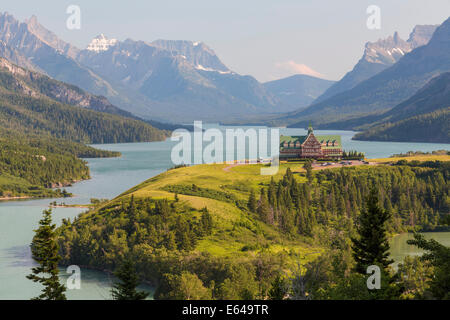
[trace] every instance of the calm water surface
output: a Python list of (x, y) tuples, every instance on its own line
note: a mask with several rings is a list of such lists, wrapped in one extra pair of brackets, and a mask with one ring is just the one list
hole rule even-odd
[[(78, 183), (66, 190), (76, 195), (72, 198), (61, 200), (69, 204), (82, 204), (89, 203), (91, 198), (112, 198), (145, 180), (158, 174), (173, 166), (170, 158), (171, 148), (176, 143), (169, 140), (163, 142), (97, 145), (98, 148), (122, 152), (122, 157), (107, 159), (88, 159), (92, 179)], [(42, 213), (54, 199), (43, 199), (39, 200), (0, 202), (0, 299), (28, 299), (40, 293), (40, 287), (25, 278), (33, 264), (30, 254), (29, 244)], [(374, 142), (352, 141), (351, 137), (355, 134), (351, 131), (327, 131), (317, 130), (315, 134), (341, 134), (344, 150), (357, 150), (363, 152), (370, 158), (376, 158), (387, 157), (395, 153), (407, 152), (413, 150), (430, 151), (442, 149), (450, 149), (450, 144)], [(82, 281), (80, 290), (70, 290), (66, 293), (69, 299), (110, 299), (110, 287), (113, 279), (107, 274), (100, 272), (82, 269)], [(406, 235), (399, 235), (392, 240), (392, 255), (397, 260), (402, 258), (407, 254), (418, 254), (418, 250), (406, 245)], [(62, 218), (73, 218), (85, 209), (75, 208), (56, 208), (54, 212), (54, 221), (59, 224)], [(299, 129), (280, 129), (281, 134), (290, 135), (296, 135), (305, 134), (307, 130)], [(427, 234), (434, 237), (439, 237), (444, 244), (450, 245), (450, 233), (444, 234)], [(61, 270), (61, 280), (64, 281), (67, 277), (65, 270)], [(154, 291), (148, 286), (141, 286), (143, 290)]]
[[(413, 239), (413, 233), (405, 233), (393, 237), (390, 241), (390, 252), (395, 265), (402, 261), (407, 255), (416, 256), (423, 255), (424, 251), (414, 246), (407, 244), (407, 240)], [(433, 239), (446, 246), (450, 246), (450, 232), (427, 232), (423, 234), (425, 239)]]

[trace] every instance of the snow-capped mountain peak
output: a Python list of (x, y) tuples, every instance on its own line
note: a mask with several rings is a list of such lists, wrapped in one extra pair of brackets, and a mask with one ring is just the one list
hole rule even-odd
[(97, 52), (107, 51), (110, 47), (116, 45), (118, 41), (117, 39), (108, 39), (104, 34), (100, 34), (91, 41), (87, 48), (87, 50)]

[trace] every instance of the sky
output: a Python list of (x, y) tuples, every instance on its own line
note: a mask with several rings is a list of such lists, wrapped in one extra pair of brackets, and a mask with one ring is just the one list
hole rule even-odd
[[(23, 0), (1, 0), (0, 12), (8, 12), (22, 21), (34, 14), (40, 23), (66, 41), (80, 48), (85, 48), (93, 37), (101, 33), (110, 38), (151, 41), (161, 39), (202, 41), (214, 50), (221, 60), (232, 70), (243, 75), (251, 75), (262, 82), (273, 80), (300, 73), (337, 81), (353, 68), (362, 55), (365, 43), (387, 37), (397, 31), (405, 41), (416, 24), (440, 24), (450, 16), (450, 0), (340, 0), (165, 0), (41, 0), (37, 1)], [(65, 12), (70, 5), (78, 5), (81, 11), (81, 29), (69, 30), (65, 24), (70, 15)], [(369, 29), (366, 23), (369, 17), (367, 9), (371, 4), (380, 8), (380, 29)]]

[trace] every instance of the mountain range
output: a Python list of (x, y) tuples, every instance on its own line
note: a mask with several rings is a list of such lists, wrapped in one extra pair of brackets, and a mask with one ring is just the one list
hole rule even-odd
[[(344, 91), (322, 101), (313, 104), (307, 108), (292, 112), (278, 118), (278, 121), (287, 123), (294, 127), (304, 127), (311, 121), (316, 125), (329, 128), (354, 129), (359, 117), (369, 118), (384, 113), (414, 94), (434, 77), (444, 72), (450, 71), (450, 19), (448, 19), (437, 28), (427, 44), (416, 48), (403, 56), (395, 63), (384, 70), (361, 82), (351, 89)], [(342, 124), (346, 122), (351, 125), (346, 126)]]
[(334, 95), (351, 89), (363, 81), (366, 80), (396, 63), (406, 54), (418, 47), (427, 44), (438, 25), (417, 25), (410, 34), (409, 39), (405, 41), (399, 37), (397, 31), (391, 36), (386, 39), (381, 39), (375, 42), (370, 42), (366, 43), (364, 52), (362, 57), (351, 71), (322, 94), (319, 98), (314, 101), (316, 103), (320, 102)]
[(202, 42), (178, 40), (156, 40), (152, 42), (109, 39), (102, 34), (95, 38), (86, 49), (81, 50), (63, 41), (40, 24), (35, 16), (23, 22), (19, 22), (9, 13), (0, 14), (0, 54), (19, 66), (43, 73), (57, 80), (75, 85), (95, 95), (105, 96), (113, 104), (122, 109), (142, 118), (170, 122), (190, 122), (194, 120), (218, 121), (228, 119), (238, 119), (247, 115), (271, 114), (293, 110), (300, 106), (304, 106), (322, 93), (328, 87), (316, 85), (323, 80), (313, 78), (304, 80), (304, 85), (295, 95), (301, 99), (298, 105), (286, 102), (285, 92), (279, 94), (268, 89), (271, 85), (264, 85), (252, 77), (237, 74), (224, 65), (212, 49)]
[[(443, 82), (438, 76), (450, 70), (450, 18), (440, 25), (417, 25), (405, 42), (398, 34), (366, 44), (363, 55), (353, 69), (337, 82), (317, 78), (305, 75), (297, 75), (265, 83), (261, 83), (251, 76), (240, 75), (226, 66), (211, 48), (201, 42), (181, 40), (156, 40), (152, 42), (141, 41), (109, 39), (103, 34), (95, 37), (86, 49), (79, 49), (60, 39), (40, 24), (35, 16), (20, 23), (11, 14), (0, 14), (0, 56), (8, 59), (0, 61), (4, 69), (20, 74), (20, 81), (26, 94), (37, 93), (65, 105), (70, 105), (107, 113), (139, 121), (143, 119), (155, 128), (173, 130), (176, 123), (184, 123), (199, 120), (227, 123), (254, 123), (303, 127), (312, 122), (316, 127), (333, 129), (379, 130), (379, 126), (389, 126), (412, 117), (421, 117), (429, 113), (442, 111), (442, 103), (437, 105), (432, 102), (445, 100), (436, 92), (433, 98), (430, 93), (436, 81)], [(174, 123), (172, 125), (164, 124), (159, 121)]]

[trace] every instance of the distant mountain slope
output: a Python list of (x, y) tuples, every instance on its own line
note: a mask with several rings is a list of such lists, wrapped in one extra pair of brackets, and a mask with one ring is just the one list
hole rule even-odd
[(24, 56), (19, 52), (13, 48), (9, 47), (4, 41), (0, 40), (0, 57), (6, 58), (8, 60), (15, 64), (23, 67), (29, 70), (40, 71), (41, 73), (45, 73), (27, 59), (29, 58)]
[(193, 65), (199, 69), (206, 69), (224, 72), (228, 72), (230, 71), (220, 60), (217, 56), (215, 52), (205, 44), (201, 42), (197, 42), (182, 40), (164, 40), (160, 39), (152, 42), (151, 41), (151, 45), (162, 49), (171, 52), (173, 56), (180, 55), (182, 56)]
[(337, 94), (351, 89), (363, 81), (373, 76), (391, 66), (406, 54), (412, 50), (428, 43), (438, 25), (419, 25), (414, 28), (407, 41), (402, 40), (396, 32), (391, 36), (386, 39), (381, 39), (375, 42), (370, 42), (366, 43), (364, 53), (362, 57), (355, 66), (352, 71), (348, 72), (341, 80), (337, 82), (322, 94), (314, 103), (318, 103)]
[(7, 45), (28, 59), (28, 64), (23, 64), (13, 60), (23, 67), (28, 68), (32, 65), (36, 71), (43, 71), (48, 75), (55, 79), (76, 85), (97, 95), (112, 96), (117, 94), (111, 86), (97, 75), (87, 68), (81, 65), (72, 58), (79, 50), (59, 39), (52, 33), (39, 24), (34, 16), (30, 19), (24, 22), (19, 22), (11, 15), (5, 13), (0, 15), (0, 39)]
[[(188, 41), (168, 41), (160, 40), (150, 43), (128, 39), (100, 52), (85, 50), (81, 51), (77, 58), (80, 63), (87, 66), (117, 88), (119, 92), (133, 92), (133, 98), (139, 100), (131, 107), (134, 113), (147, 118), (152, 115), (159, 119), (169, 119), (173, 121), (212, 120), (220, 120), (245, 114), (256, 114), (260, 112), (273, 112), (275, 108), (275, 100), (260, 83), (250, 76), (242, 76), (232, 72), (222, 64), (213, 51), (204, 45)], [(114, 103), (122, 106), (120, 101), (111, 98)]]
[(0, 15), (0, 40), (13, 51), (4, 50), (4, 56), (20, 66), (44, 73), (57, 80), (72, 84), (96, 95), (104, 96), (115, 105), (142, 118), (166, 122), (190, 122), (194, 120), (221, 121), (225, 119), (238, 119), (243, 115), (257, 115), (276, 112), (277, 100), (253, 77), (239, 75), (229, 70), (220, 60), (211, 48), (200, 42), (164, 40), (157, 40), (150, 43), (142, 41), (108, 39), (104, 34), (96, 37), (85, 50), (81, 50), (59, 39), (56, 35), (39, 24), (35, 16), (21, 23), (6, 13)]
[(381, 141), (421, 142), (450, 143), (450, 106), (448, 108), (412, 117), (392, 123), (388, 122), (372, 128), (356, 135), (353, 139), (358, 140)]
[[(141, 121), (125, 117), (85, 109), (90, 108), (119, 114), (123, 111), (111, 105), (105, 98), (93, 96), (76, 87), (53, 80), (43, 75), (29, 71), (14, 65), (0, 57), (0, 128), (31, 134), (48, 135), (58, 138), (87, 143), (104, 143), (150, 141), (161, 140), (167, 137), (168, 132), (157, 129)], [(67, 103), (75, 104), (78, 106), (72, 106)]]
[(172, 131), (178, 128), (184, 128), (190, 130), (192, 127), (176, 124), (172, 124), (149, 120), (144, 120), (127, 111), (120, 109), (109, 102), (107, 98), (93, 95), (73, 85), (58, 81), (39, 73), (27, 70), (16, 65), (5, 59), (0, 57), (0, 70), (4, 69), (12, 74), (8, 75), (14, 78), (17, 86), (20, 86), (21, 90), (29, 94), (31, 93), (37, 96), (41, 94), (62, 103), (76, 106), (97, 111), (103, 112), (143, 121), (158, 129)]
[(336, 95), (322, 102), (312, 105), (306, 109), (291, 113), (279, 119), (290, 122), (292, 126), (304, 126), (311, 120), (316, 124), (324, 124), (346, 119), (356, 118), (366, 115), (385, 112), (412, 95), (432, 78), (441, 73), (450, 71), (450, 18), (437, 28), (428, 44), (417, 48), (407, 54), (391, 67), (364, 81), (352, 89)]
[(450, 107), (450, 72), (446, 72), (434, 78), (410, 98), (394, 107), (383, 115), (383, 120), (388, 121), (398, 121), (417, 115), (423, 114)]
[(289, 77), (264, 83), (264, 87), (278, 99), (277, 112), (289, 112), (309, 105), (326, 90), (336, 82), (300, 74)]
[(88, 93), (73, 85), (68, 84), (52, 79), (45, 75), (35, 72), (29, 71), (18, 66), (5, 59), (0, 57), (0, 71), (7, 71), (9, 76), (14, 83), (15, 89), (34, 97), (46, 96), (59, 102), (97, 111), (129, 117), (133, 117), (133, 115), (112, 105), (105, 97), (97, 96)]
[(168, 134), (139, 121), (70, 106), (55, 102), (47, 98), (35, 98), (22, 94), (8, 92), (0, 87), (0, 126), (9, 129), (20, 130), (27, 133), (37, 133), (41, 135), (48, 135), (69, 140), (86, 143), (109, 143), (132, 142), (164, 140)]
[(334, 122), (323, 125), (326, 127), (331, 127), (334, 129), (347, 129), (364, 130), (386, 122), (396, 122), (417, 115), (429, 113), (450, 106), (450, 72), (446, 72), (432, 79), (422, 88), (417, 91), (413, 96), (402, 102), (390, 110), (381, 114), (359, 117), (348, 120)]
[(439, 142), (450, 143), (450, 121), (449, 117), (450, 107), (450, 71), (433, 79), (413, 96), (382, 115), (376, 121), (377, 125), (373, 126), (365, 131), (356, 135), (354, 139), (363, 140), (381, 140), (404, 141)]

